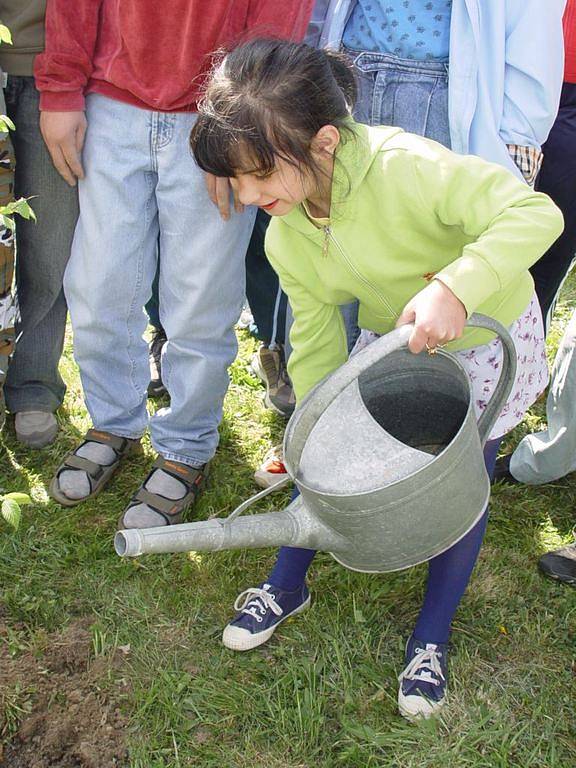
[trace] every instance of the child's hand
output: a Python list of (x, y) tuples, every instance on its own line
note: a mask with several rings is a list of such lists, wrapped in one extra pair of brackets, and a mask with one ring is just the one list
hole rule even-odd
[(396, 327), (413, 322), (415, 326), (409, 340), (408, 346), (411, 352), (418, 353), (425, 348), (431, 349), (460, 337), (463, 333), (467, 317), (466, 309), (462, 303), (448, 287), (438, 279), (434, 279), (429, 285), (413, 297), (405, 307), (397, 321)]

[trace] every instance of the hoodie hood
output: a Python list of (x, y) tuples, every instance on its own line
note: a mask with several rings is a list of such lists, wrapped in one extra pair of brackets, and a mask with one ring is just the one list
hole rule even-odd
[[(405, 131), (395, 127), (369, 127), (350, 118), (346, 122), (344, 128), (340, 130), (341, 140), (336, 150), (332, 186), (332, 195), (330, 213), (330, 220), (336, 220), (353, 217), (357, 200), (358, 192), (376, 159), (389, 143), (392, 147), (393, 139)], [(309, 233), (311, 224), (308, 219), (302, 205), (301, 205), (282, 218), (284, 223), (296, 230)]]

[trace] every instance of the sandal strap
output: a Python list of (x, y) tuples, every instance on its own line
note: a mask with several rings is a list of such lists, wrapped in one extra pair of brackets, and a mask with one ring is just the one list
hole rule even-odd
[(135, 441), (128, 438), (117, 436), (105, 431), (99, 430), (91, 427), (86, 433), (84, 439), (85, 442), (94, 442), (110, 446), (116, 453), (123, 454), (128, 446)]
[[(144, 503), (163, 517), (168, 525), (176, 524), (182, 521), (182, 516), (187, 507), (194, 502), (200, 491), (200, 487), (207, 475), (208, 464), (201, 468), (196, 468), (158, 456), (153, 465), (151, 470), (146, 479), (132, 498), (128, 507), (120, 518), (120, 526), (123, 526), (124, 516), (128, 510), (139, 503)], [(149, 491), (144, 487), (153, 474), (158, 468), (182, 483), (187, 491), (185, 495), (178, 499), (169, 499), (161, 495)]]
[(200, 484), (207, 475), (205, 464), (203, 468), (194, 467), (167, 459), (162, 456), (158, 456), (154, 462), (152, 470), (149, 476), (157, 469), (161, 469), (175, 479), (181, 482), (189, 489)]
[(84, 457), (79, 456), (76, 454), (70, 454), (64, 459), (62, 467), (60, 471), (70, 468), (84, 471), (94, 480), (98, 480), (104, 471), (101, 465)]
[(131, 500), (134, 502), (143, 503), (164, 515), (172, 516), (176, 514), (180, 511), (181, 503), (188, 495), (180, 499), (173, 500), (151, 492), (142, 487), (136, 493)]

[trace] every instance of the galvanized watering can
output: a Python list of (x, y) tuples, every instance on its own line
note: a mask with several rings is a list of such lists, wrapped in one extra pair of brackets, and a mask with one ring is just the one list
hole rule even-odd
[(372, 343), (314, 388), (297, 408), (287, 427), (284, 443), (286, 469), (302, 494), (283, 511), (243, 517), (237, 516), (249, 503), (242, 505), (230, 517), (173, 526), (119, 531), (115, 536), (116, 553), (128, 557), (153, 552), (205, 551), (285, 545), (329, 551), (340, 564), (357, 571), (384, 572), (403, 569), (439, 555), (466, 534), (480, 517), (489, 499), (490, 483), (483, 463), (482, 448), (511, 390), (516, 370), (516, 352), (509, 334), (498, 322), (480, 315), (472, 315), (467, 325), (487, 328), (500, 336), (503, 343), (503, 359), (500, 379), (493, 396), (477, 424), (467, 375), (457, 358), (441, 349), (435, 354), (413, 354), (405, 348), (413, 326), (405, 325)]

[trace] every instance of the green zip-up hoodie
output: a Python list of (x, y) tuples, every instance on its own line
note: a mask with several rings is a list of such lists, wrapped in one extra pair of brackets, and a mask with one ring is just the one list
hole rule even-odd
[[(563, 231), (563, 216), (547, 195), (535, 192), (503, 168), (475, 157), (457, 155), (439, 144), (396, 128), (363, 126), (350, 120), (336, 153), (329, 226), (318, 230), (300, 205), (284, 217), (273, 218), (266, 235), (266, 251), (292, 306), (294, 321), (290, 336), (293, 348), (288, 368), (298, 400), (347, 359), (346, 335), (338, 306), (359, 299), (359, 327), (384, 334), (392, 330), (406, 303), (434, 277), (446, 284), (463, 303), (469, 315), (477, 310), (508, 326), (523, 313), (533, 293), (533, 282), (527, 268), (537, 261)], [(467, 330), (462, 338), (446, 346), (452, 350), (474, 347), (489, 341), (491, 336), (487, 331)]]

